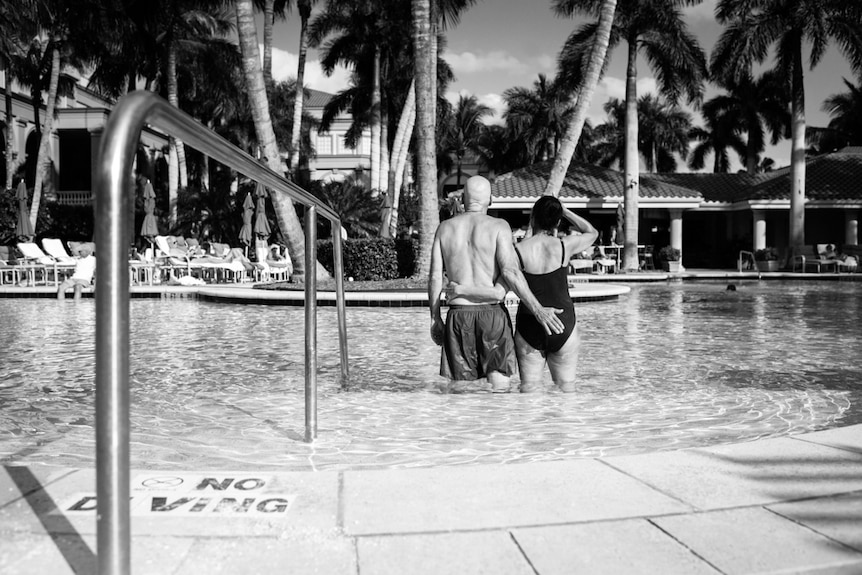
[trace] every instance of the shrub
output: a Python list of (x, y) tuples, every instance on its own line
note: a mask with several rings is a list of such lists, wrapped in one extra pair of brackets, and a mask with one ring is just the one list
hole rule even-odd
[[(397, 240), (382, 238), (373, 238), (369, 239), (348, 239), (343, 241), (344, 275), (358, 281), (375, 281), (409, 277), (415, 269), (417, 242), (409, 240)], [(334, 271), (332, 240), (320, 240), (318, 244), (318, 260), (330, 274)]]
[(754, 256), (756, 261), (775, 261), (779, 259), (778, 254), (775, 248), (769, 247), (764, 248), (756, 250)]
[(664, 246), (659, 252), (659, 258), (664, 261), (679, 261), (681, 254), (680, 250), (671, 246)]

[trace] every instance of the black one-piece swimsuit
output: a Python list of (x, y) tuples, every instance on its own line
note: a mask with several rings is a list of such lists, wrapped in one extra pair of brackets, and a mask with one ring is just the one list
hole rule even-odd
[(566, 343), (576, 324), (576, 316), (573, 302), (569, 294), (567, 279), (567, 263), (565, 259), (565, 244), (560, 240), (563, 252), (560, 268), (544, 274), (531, 274), (524, 271), (524, 267), (520, 252), (516, 249), (516, 253), (520, 262), (523, 273), (530, 289), (542, 306), (563, 309), (563, 313), (558, 315), (564, 326), (564, 332), (559, 334), (547, 335), (543, 326), (538, 322), (533, 314), (527, 310), (523, 303), (519, 304), (516, 316), (516, 330), (530, 346), (538, 350), (549, 352), (556, 352)]

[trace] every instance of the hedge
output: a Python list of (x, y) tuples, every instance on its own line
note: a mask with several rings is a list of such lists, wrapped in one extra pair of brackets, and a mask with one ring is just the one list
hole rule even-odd
[[(418, 251), (418, 241), (403, 239), (371, 238), (373, 239), (348, 239), (343, 241), (344, 275), (358, 281), (375, 281), (409, 277), (413, 275)], [(334, 273), (332, 240), (320, 240), (318, 244), (318, 260), (328, 272)]]

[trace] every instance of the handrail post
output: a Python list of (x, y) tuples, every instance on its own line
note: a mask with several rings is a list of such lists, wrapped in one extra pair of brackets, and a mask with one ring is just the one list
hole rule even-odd
[(343, 259), (342, 241), (340, 231), (340, 224), (336, 232), (336, 226), (337, 222), (332, 221), (331, 224), (333, 243), (333, 257), (336, 292), (337, 317), (339, 334), (339, 342), (342, 385), (346, 385), (349, 377), (346, 322), (346, 305), (345, 300), (343, 270), (344, 270)]
[(317, 435), (317, 351), (316, 347), (317, 339), (316, 319), (317, 297), (317, 280), (316, 276), (317, 256), (317, 211), (315, 206), (308, 206), (305, 215), (305, 333), (305, 441), (311, 443)]
[(95, 350), (96, 424), (97, 552), (98, 572), (102, 575), (122, 575), (130, 572), (130, 513), (129, 380), (129, 301), (128, 252), (130, 192), (134, 187), (131, 169), (143, 115), (143, 110), (133, 110), (129, 114), (112, 116), (100, 147), (100, 157), (95, 180), (95, 238), (99, 269), (96, 275), (95, 299), (96, 307)]

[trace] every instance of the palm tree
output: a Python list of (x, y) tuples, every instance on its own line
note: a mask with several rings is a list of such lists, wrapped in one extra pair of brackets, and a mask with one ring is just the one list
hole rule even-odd
[[(616, 8), (617, 0), (605, 0), (602, 4), (598, 17), (598, 24), (595, 35), (595, 41), (590, 53), (582, 79), (577, 80), (577, 87), (573, 91), (577, 93), (577, 102), (562, 139), (549, 175), (544, 194), (558, 196), (571, 161), (578, 147), (586, 121), (587, 111), (591, 103), (601, 72), (604, 67)], [(578, 69), (578, 76), (582, 70)]]
[(685, 160), (688, 154), (689, 136), (691, 129), (691, 115), (675, 105), (649, 94), (645, 94), (638, 100), (638, 115), (640, 139), (639, 149), (644, 159), (646, 170), (650, 172), (675, 172), (677, 167), (676, 154)]
[(862, 77), (858, 86), (844, 78), (843, 81), (848, 91), (831, 95), (825, 100), (822, 106), (822, 110), (828, 113), (831, 119), (827, 127), (836, 132), (844, 138), (843, 146), (862, 146)]
[(420, 224), (421, 228), (419, 251), (414, 277), (427, 277), (430, 271), (431, 249), (434, 235), (439, 223), (436, 165), (436, 151), (432, 83), (436, 84), (434, 70), (436, 55), (432, 49), (431, 38), (432, 29), (431, 16), (431, 0), (411, 0), (413, 19), (413, 38), (416, 86), (416, 107), (417, 179), (421, 208)]
[[(241, 48), (243, 69), (248, 88), (248, 97), (258, 139), (266, 158), (267, 165), (279, 174), (285, 174), (283, 162), (276, 141), (269, 110), (269, 105), (259, 56), (252, 0), (236, 0), (237, 28)], [(315, 270), (305, 270), (305, 256), (304, 235), (291, 200), (277, 193), (270, 195), (279, 226), (285, 237), (296, 274), (315, 273)], [(318, 264), (318, 273), (321, 268)]]
[(790, 123), (789, 104), (789, 94), (786, 81), (775, 71), (769, 71), (755, 79), (748, 73), (726, 77), (718, 82), (727, 92), (713, 98), (703, 106), (706, 114), (707, 105), (715, 109), (715, 114), (726, 117), (728, 123), (736, 126), (737, 131), (746, 132), (746, 154), (743, 156), (748, 174), (755, 174), (760, 155), (765, 149), (767, 132), (771, 134), (771, 145), (777, 144), (780, 138), (787, 136)]
[[(638, 143), (638, 152), (648, 172), (671, 172), (676, 170), (676, 155), (680, 155), (684, 160), (688, 151), (688, 139), (691, 128), (690, 115), (677, 106), (655, 97), (651, 94), (645, 94), (638, 99), (638, 132), (644, 134)], [(626, 103), (612, 97), (603, 108), (609, 116), (608, 122), (599, 126), (595, 129), (598, 163), (606, 167), (626, 161), (627, 146), (625, 121), (627, 110)]]
[(556, 155), (560, 141), (569, 123), (574, 107), (570, 100), (570, 94), (565, 92), (553, 81), (549, 81), (544, 74), (540, 74), (531, 89), (520, 87), (511, 88), (504, 91), (503, 96), (507, 106), (504, 118), (507, 124), (516, 134), (523, 135), (535, 161), (543, 161)]
[(291, 152), (289, 166), (294, 178), (299, 167), (300, 149), (300, 140), (305, 92), (304, 87), (304, 77), (308, 45), (308, 23), (315, 0), (297, 0), (297, 6), (301, 21), (300, 30), (298, 59), (293, 110), (293, 129), (290, 140), (290, 148)]
[(341, 182), (333, 182), (326, 184), (315, 183), (310, 189), (311, 193), (320, 199), (337, 213), (349, 237), (358, 238), (368, 238), (376, 236), (378, 232), (382, 197), (378, 195), (374, 196), (370, 190), (366, 190), (361, 184), (352, 178), (347, 178)]
[(12, 179), (15, 171), (14, 156), (14, 131), (10, 128), (13, 124), (12, 97), (11, 86), (14, 75), (12, 64), (13, 60), (21, 60), (26, 52), (26, 38), (30, 37), (35, 30), (35, 24), (32, 18), (28, 18), (29, 13), (23, 0), (11, 0), (0, 5), (0, 71), (4, 72), (5, 112), (6, 140), (5, 145), (5, 189), (12, 188)]
[[(389, 25), (393, 15), (399, 11), (399, 6), (390, 0), (330, 0), (323, 12), (317, 16), (310, 26), (309, 41), (312, 46), (322, 46), (321, 66), (330, 74), (337, 64), (345, 64), (361, 74), (354, 74), (354, 78), (367, 80), (370, 87), (369, 122), (371, 130), (371, 190), (381, 190), (381, 73), (381, 60), (388, 56), (383, 51), (391, 47), (392, 34), (398, 32)], [(402, 7), (401, 12), (407, 16)]]
[(791, 108), (791, 189), (789, 239), (792, 254), (797, 252), (804, 244), (805, 188), (805, 98), (802, 48), (805, 41), (811, 44), (810, 64), (812, 68), (821, 60), (831, 39), (835, 41), (855, 72), (862, 72), (862, 36), (858, 33), (862, 25), (862, 5), (858, 2), (846, 2), (838, 0), (719, 0), (716, 10), (716, 18), (727, 27), (720, 37), (712, 57), (711, 68), (722, 77), (737, 77), (750, 72), (753, 62), (764, 62), (771, 46), (776, 45), (776, 70), (783, 77), (790, 78)]
[(688, 166), (693, 170), (700, 170), (704, 168), (706, 154), (713, 154), (713, 173), (728, 173), (730, 169), (730, 159), (728, 155), (728, 149), (735, 150), (740, 160), (744, 160), (746, 156), (746, 146), (740, 134), (740, 128), (730, 115), (720, 108), (713, 99), (704, 104), (702, 110), (705, 126), (692, 128), (689, 135), (691, 139), (697, 142), (693, 150)]
[(273, 81), (272, 74), (272, 60), (273, 30), (276, 19), (285, 19), (285, 12), (290, 10), (291, 6), (291, 0), (255, 0), (254, 3), (256, 8), (264, 13), (263, 28), (263, 67), (264, 81), (269, 88)]
[[(637, 55), (642, 51), (656, 75), (662, 95), (674, 103), (685, 93), (689, 102), (698, 102), (702, 95), (706, 66), (705, 56), (694, 37), (687, 31), (680, 8), (687, 5), (699, 4), (701, 0), (618, 0), (608, 43), (608, 52), (625, 40), (628, 46), (626, 80), (626, 112), (625, 121), (626, 149), (624, 166), (625, 244), (623, 268), (635, 271), (638, 267), (637, 247), (639, 220), (638, 206), (639, 192), (638, 132), (637, 109)], [(560, 56), (560, 69), (583, 69), (583, 62), (588, 61), (599, 27), (599, 22), (584, 25), (567, 39)], [(569, 16), (575, 13), (598, 15), (604, 0), (555, 0), (555, 9), (558, 14)]]
[(462, 94), (459, 98), (458, 102), (453, 111), (453, 122), (444, 128), (448, 151), (456, 157), (457, 184), (460, 188), (461, 182), (463, 159), (468, 152), (475, 152), (483, 124), (482, 119), (492, 114), (492, 110), (487, 106), (480, 104), (475, 96), (467, 96)]

